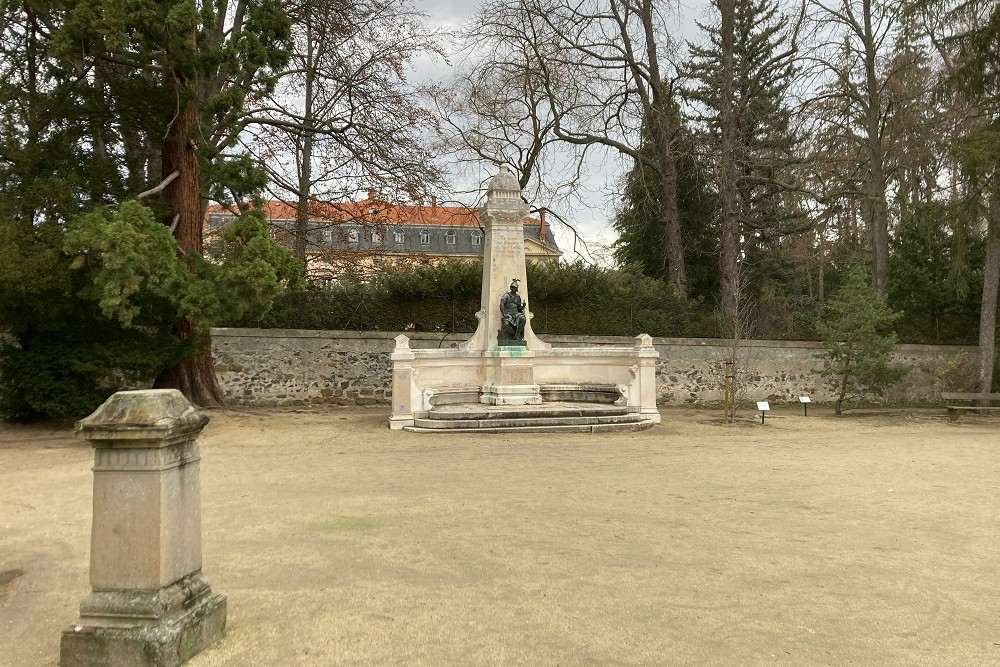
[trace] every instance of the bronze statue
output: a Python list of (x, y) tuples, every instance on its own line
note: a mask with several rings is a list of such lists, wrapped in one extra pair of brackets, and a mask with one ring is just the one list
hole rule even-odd
[(526, 318), (524, 312), (526, 304), (518, 293), (518, 279), (513, 279), (508, 292), (500, 297), (501, 327), (498, 333), (498, 345), (505, 346), (525, 346), (524, 333)]

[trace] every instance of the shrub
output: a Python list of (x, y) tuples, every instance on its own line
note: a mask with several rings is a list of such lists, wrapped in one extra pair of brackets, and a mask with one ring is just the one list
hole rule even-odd
[(934, 374), (939, 391), (946, 392), (973, 392), (977, 390), (978, 378), (978, 368), (970, 359), (968, 354), (963, 350), (947, 361), (936, 368)]
[[(482, 262), (453, 261), (439, 265), (387, 271), (374, 283), (349, 282), (323, 287), (313, 285), (305, 290), (289, 290), (278, 296), (271, 311), (261, 317), (236, 320), (231, 325), (270, 328), (473, 332), (478, 324), (475, 315), (480, 306)], [(635, 269), (615, 270), (578, 264), (544, 266), (529, 264), (527, 268), (529, 308), (534, 315), (531, 326), (536, 333), (590, 335), (636, 335), (643, 332), (658, 336), (713, 336), (719, 331), (714, 313), (700, 302), (681, 299), (666, 282), (641, 276)]]

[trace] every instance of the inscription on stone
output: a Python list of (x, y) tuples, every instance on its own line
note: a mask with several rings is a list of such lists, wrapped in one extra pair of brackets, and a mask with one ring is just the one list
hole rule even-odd
[(496, 238), (493, 247), (493, 257), (497, 258), (518, 259), (519, 253), (523, 252), (523, 241), (519, 238)]
[(523, 384), (527, 382), (527, 378), (526, 369), (520, 368), (514, 368), (510, 370), (509, 379), (512, 384)]

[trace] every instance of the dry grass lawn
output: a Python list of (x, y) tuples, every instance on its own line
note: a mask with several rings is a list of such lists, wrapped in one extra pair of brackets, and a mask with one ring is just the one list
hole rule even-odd
[[(216, 411), (202, 436), (204, 569), (215, 590), (229, 597), (228, 637), (188, 663), (194, 667), (233, 665), (998, 665), (1000, 657), (1000, 419), (971, 416), (951, 425), (942, 410), (852, 412), (839, 419), (815, 407), (807, 419), (796, 409), (780, 410), (762, 426), (750, 413), (742, 424), (722, 425), (717, 410), (665, 409), (663, 424), (642, 433), (484, 436), (410, 434), (386, 430), (384, 409)], [(63, 427), (0, 425), (0, 666), (56, 665), (61, 631), (76, 621), (79, 602), (88, 591), (92, 451)]]

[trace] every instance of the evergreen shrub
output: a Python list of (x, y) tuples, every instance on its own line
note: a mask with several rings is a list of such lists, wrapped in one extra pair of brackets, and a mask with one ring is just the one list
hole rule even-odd
[[(474, 332), (477, 322), (475, 315), (480, 306), (482, 263), (454, 260), (440, 265), (387, 271), (372, 283), (347, 282), (329, 286), (312, 285), (303, 290), (288, 290), (277, 297), (271, 310), (262, 317), (230, 321), (229, 326), (300, 329)], [(630, 336), (645, 332), (655, 336), (683, 336), (702, 337), (718, 335), (717, 319), (711, 309), (700, 302), (682, 300), (665, 281), (644, 277), (635, 269), (614, 270), (575, 263), (555, 265), (527, 265), (529, 307), (534, 316), (531, 327), (538, 334)]]
[(44, 417), (71, 420), (86, 416), (115, 391), (125, 387), (149, 383), (160, 369), (175, 362), (190, 351), (156, 323), (156, 312), (164, 313), (164, 307), (151, 297), (145, 304), (145, 312), (127, 327), (116, 320), (103, 317), (93, 292), (94, 280), (91, 269), (70, 270), (72, 257), (62, 252), (64, 229), (55, 225), (43, 225), (32, 230), (0, 218), (0, 232), (7, 241), (0, 250), (0, 378), (0, 417), (22, 420)]

